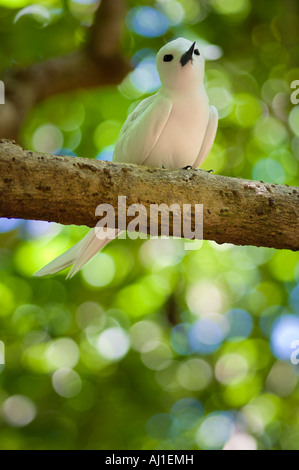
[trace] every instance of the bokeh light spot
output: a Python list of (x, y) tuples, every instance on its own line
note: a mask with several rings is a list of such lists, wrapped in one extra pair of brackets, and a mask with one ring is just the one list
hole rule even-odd
[(78, 346), (75, 341), (70, 338), (60, 338), (53, 341), (49, 347), (47, 351), (47, 359), (51, 365), (56, 368), (72, 368), (76, 366), (79, 360), (80, 355)]
[(185, 12), (183, 7), (179, 1), (173, 0), (160, 0), (160, 8), (162, 11), (166, 16), (170, 22), (171, 26), (176, 26), (181, 23), (184, 19), (185, 15)]
[(189, 342), (191, 347), (193, 351), (203, 354), (209, 354), (213, 352), (219, 348), (223, 339), (223, 332), (220, 326), (215, 322), (211, 319), (207, 318), (203, 318), (198, 321), (194, 324), (190, 330), (189, 335)]
[(246, 433), (243, 433), (239, 432), (235, 434), (234, 434), (226, 443), (223, 449), (223, 450), (227, 450), (234, 451), (243, 450), (252, 451), (257, 450), (257, 443), (254, 437)]
[(231, 341), (239, 341), (250, 336), (253, 327), (253, 323), (251, 315), (247, 311), (240, 309), (233, 309), (227, 312), (225, 316), (228, 321), (229, 327), (226, 338)]
[(190, 324), (184, 324), (182, 323), (172, 328), (171, 335), (171, 344), (174, 350), (177, 354), (184, 355), (189, 355), (192, 353), (192, 349), (189, 343), (188, 337), (189, 331), (192, 325)]
[(256, 163), (253, 168), (252, 175), (255, 180), (259, 180), (281, 184), (285, 183), (285, 173), (282, 165), (278, 162), (270, 158), (263, 158)]
[(34, 149), (39, 152), (50, 153), (54, 153), (59, 149), (63, 147), (63, 143), (64, 141), (62, 132), (57, 127), (52, 124), (44, 124), (37, 129), (34, 133), (32, 140), (32, 144)]
[(106, 329), (103, 333), (100, 334), (97, 343), (97, 348), (100, 354), (106, 359), (113, 361), (118, 361), (122, 359), (127, 353), (129, 349), (130, 345), (129, 338), (126, 331), (118, 327), (114, 327)]
[(91, 259), (89, 263), (84, 266), (82, 270), (82, 276), (85, 281), (91, 286), (96, 287), (102, 287), (107, 285), (111, 283), (114, 277), (115, 273), (115, 264), (113, 258), (109, 255), (105, 253), (98, 253), (95, 257)]
[(178, 427), (175, 419), (171, 415), (164, 413), (160, 413), (162, 414), (157, 414), (151, 417), (148, 422), (146, 426), (146, 430), (148, 434), (151, 438), (159, 440), (166, 439), (170, 438), (178, 434)]
[(7, 399), (4, 403), (2, 407), (2, 414), (5, 422), (14, 427), (22, 427), (26, 426), (34, 420), (37, 412), (36, 407), (32, 400), (22, 395), (14, 395)]
[(52, 383), (53, 387), (57, 394), (63, 397), (68, 398), (74, 397), (80, 393), (82, 385), (81, 379), (78, 373), (68, 368), (63, 368), (58, 370), (53, 374), (52, 379)]
[(293, 341), (299, 340), (299, 319), (297, 316), (289, 315), (280, 315), (274, 323), (272, 328), (271, 337), (271, 347), (274, 355), (279, 359), (286, 360), (290, 360), (291, 354), (293, 350), (291, 345)]
[(157, 70), (156, 65), (156, 61), (155, 56), (148, 56), (138, 64), (134, 71), (130, 75), (130, 80), (132, 85), (138, 90), (142, 93), (153, 93), (159, 88), (161, 84), (159, 76)]
[(292, 130), (296, 136), (299, 136), (299, 106), (294, 106), (289, 115), (289, 124)]
[(0, 218), (0, 233), (5, 233), (14, 230), (20, 226), (23, 222), (23, 220), (17, 219)]
[(135, 7), (128, 13), (127, 18), (127, 25), (129, 29), (142, 36), (151, 38), (161, 36), (166, 33), (168, 29), (170, 24), (168, 18), (164, 14), (153, 8), (148, 6), (142, 7)]
[(221, 449), (227, 440), (232, 436), (235, 426), (232, 417), (227, 413), (220, 413), (216, 412), (211, 414), (204, 420), (199, 429), (196, 436), (198, 445), (204, 449)]
[(141, 358), (143, 363), (149, 368), (153, 370), (162, 370), (168, 366), (172, 358), (172, 351), (166, 343), (159, 341), (154, 341), (150, 343), (146, 343), (142, 350)]
[(248, 364), (246, 360), (242, 355), (236, 354), (225, 354), (218, 359), (215, 369), (215, 374), (218, 381), (226, 385), (231, 384), (236, 384), (242, 381), (246, 377), (248, 370)]
[(181, 364), (178, 370), (178, 379), (180, 384), (186, 389), (192, 391), (197, 391), (205, 389), (208, 386), (212, 379), (212, 370), (210, 365), (205, 361), (201, 359), (193, 358), (187, 360)]
[(201, 402), (193, 398), (183, 398), (174, 404), (171, 410), (172, 415), (175, 417), (179, 424), (181, 429), (187, 430), (196, 427), (199, 421), (204, 414), (204, 408)]
[(136, 323), (131, 327), (130, 332), (131, 344), (133, 349), (140, 352), (150, 350), (152, 343), (161, 340), (162, 332), (158, 325), (154, 322), (148, 321), (142, 321)]
[(45, 7), (41, 5), (35, 4), (37, 5), (31, 5), (24, 8), (17, 13), (15, 17), (14, 22), (15, 24), (19, 22), (21, 19), (30, 17), (32, 18), (43, 27), (48, 25), (50, 23), (51, 17), (49, 10)]

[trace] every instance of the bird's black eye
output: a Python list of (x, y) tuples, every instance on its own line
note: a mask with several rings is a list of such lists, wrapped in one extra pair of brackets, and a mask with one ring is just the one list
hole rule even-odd
[(171, 62), (173, 59), (173, 55), (171, 54), (167, 54), (169, 55), (165, 55), (163, 59), (165, 63), (166, 62)]
[(199, 50), (197, 49), (195, 49), (194, 52), (195, 55), (199, 56), (200, 54)]

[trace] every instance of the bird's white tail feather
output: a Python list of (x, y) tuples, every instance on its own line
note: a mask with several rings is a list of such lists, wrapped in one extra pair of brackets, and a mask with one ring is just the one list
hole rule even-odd
[[(67, 279), (71, 278), (99, 251), (105, 246), (112, 240), (111, 236), (101, 239), (97, 237), (95, 229), (93, 229), (93, 236), (86, 240), (86, 242), (81, 248), (79, 253), (76, 258), (72, 268), (67, 276)], [(119, 230), (114, 230), (114, 239), (118, 236), (120, 232)], [(97, 227), (97, 233), (99, 230)]]
[[(54, 274), (74, 264), (73, 268), (67, 277), (71, 277), (77, 273), (81, 268), (85, 264), (99, 251), (108, 243), (111, 241), (111, 238), (99, 239), (96, 235), (95, 229), (91, 229), (84, 238), (71, 248), (34, 274), (35, 277), (39, 277)], [(120, 232), (116, 230), (115, 238), (118, 234)]]
[(68, 250), (35, 273), (34, 274), (35, 277), (40, 277), (56, 273), (68, 267), (73, 264), (82, 247), (92, 235), (90, 230), (87, 235), (75, 245)]

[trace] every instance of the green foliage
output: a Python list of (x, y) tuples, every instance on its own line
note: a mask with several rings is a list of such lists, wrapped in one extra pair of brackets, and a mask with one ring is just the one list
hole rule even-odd
[[(46, 279), (32, 279), (33, 272), (70, 247), (86, 233), (86, 229), (22, 221), (15, 228), (2, 220), (0, 226), (0, 339), (4, 342), (6, 365), (0, 367), (0, 449), (205, 449), (236, 445), (264, 449), (299, 449), (298, 432), (298, 365), (291, 365), (292, 341), (299, 340), (299, 257), (297, 253), (261, 248), (231, 246), (205, 242), (200, 250), (186, 252), (181, 240), (118, 240), (113, 242), (73, 279), (65, 282), (65, 273)], [(140, 74), (134, 72), (117, 87), (71, 93), (49, 99), (32, 110), (22, 129), (22, 142), (27, 148), (55, 153), (71, 152), (81, 157), (109, 159), (122, 124), (131, 108), (158, 85), (153, 76), (153, 55), (167, 41), (178, 35), (196, 39), (206, 48), (206, 85), (210, 100), (218, 108), (221, 119), (215, 144), (203, 167), (222, 174), (298, 186), (299, 134), (298, 107), (290, 103), (291, 81), (299, 79), (298, 48), (298, 7), (294, 1), (255, 2), (247, 0), (220, 1), (169, 0), (163, 2), (129, 1), (130, 8), (150, 5), (168, 18), (168, 25), (163, 34), (150, 37), (133, 27), (129, 14), (122, 45), (124, 55), (131, 57)], [(11, 64), (26, 65), (75, 50), (85, 43), (96, 6), (94, 2), (40, 1), (37, 9), (27, 0), (0, 0), (0, 62), (2, 70)]]

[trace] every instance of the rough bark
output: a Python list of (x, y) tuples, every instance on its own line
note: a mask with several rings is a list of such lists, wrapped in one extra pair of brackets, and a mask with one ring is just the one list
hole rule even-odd
[(0, 106), (0, 137), (18, 140), (19, 131), (23, 121), (30, 110), (39, 102), (49, 97), (60, 93), (69, 92), (78, 89), (87, 89), (105, 85), (114, 85), (119, 83), (131, 69), (129, 62), (122, 56), (120, 46), (125, 8), (124, 0), (102, 0), (95, 16), (94, 24), (91, 30), (90, 39), (83, 50), (77, 51), (62, 57), (57, 57), (22, 69), (16, 68), (7, 71), (1, 79), (4, 80), (6, 103)]
[(174, 203), (192, 205), (191, 216), (194, 222), (194, 204), (204, 204), (204, 239), (213, 240), (219, 243), (232, 243), (238, 245), (250, 245), (299, 250), (299, 188), (214, 175), (202, 170), (179, 170), (173, 171), (130, 164), (111, 163), (83, 158), (56, 156), (28, 151), (9, 141), (0, 140), (0, 217), (10, 217), (51, 221), (68, 224), (95, 226), (99, 219), (95, 214), (95, 209), (99, 204), (108, 203), (114, 207), (117, 215), (119, 195), (127, 197), (127, 207), (136, 203), (144, 204), (149, 216), (149, 204), (165, 204), (169, 206)]

